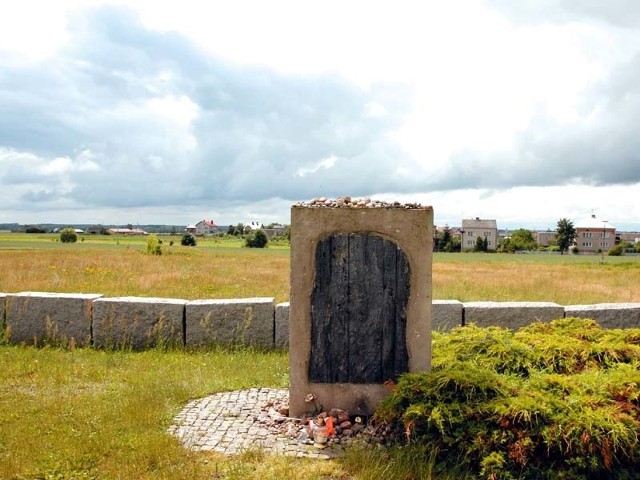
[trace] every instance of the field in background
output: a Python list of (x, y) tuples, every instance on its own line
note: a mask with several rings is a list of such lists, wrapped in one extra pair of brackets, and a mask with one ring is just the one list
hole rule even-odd
[[(12, 234), (0, 234), (0, 292), (39, 291), (67, 293), (99, 293), (108, 296), (137, 296), (191, 299), (217, 298), (275, 297), (278, 302), (289, 300), (289, 246), (272, 244), (266, 249), (244, 249), (242, 239), (214, 237), (199, 240), (194, 248), (180, 246), (180, 236), (161, 236), (164, 254), (160, 256), (146, 255), (146, 237), (86, 235), (74, 244), (61, 244), (55, 234)], [(640, 257), (612, 257), (596, 255), (567, 255), (533, 254), (527, 255), (466, 253), (462, 254), (436, 253), (433, 265), (433, 299), (468, 301), (551, 301), (563, 305), (614, 302), (640, 302)]]
[[(271, 456), (257, 450), (234, 457), (187, 451), (165, 431), (186, 401), (216, 392), (253, 387), (286, 387), (288, 383), (288, 360), (285, 352), (258, 352), (249, 350), (191, 351), (151, 350), (140, 352), (54, 349), (0, 345), (0, 478), (60, 479), (139, 478), (250, 480), (328, 479), (417, 478), (448, 480), (464, 477), (445, 473), (431, 476), (433, 451), (399, 448), (385, 453), (369, 448), (350, 450), (345, 459), (324, 462)], [(0, 234), (0, 292), (36, 291), (102, 293), (109, 296), (123, 295), (173, 297), (188, 299), (273, 296), (279, 301), (289, 300), (289, 250), (285, 245), (262, 250), (243, 249), (241, 239), (207, 239), (194, 248), (180, 247), (178, 237), (162, 237), (164, 252), (160, 257), (145, 254), (146, 238), (89, 236), (75, 244), (60, 244), (54, 235)], [(541, 300), (567, 304), (611, 302), (640, 302), (640, 257), (611, 257), (587, 256), (468, 254), (435, 254), (433, 270), (434, 298), (463, 300)]]

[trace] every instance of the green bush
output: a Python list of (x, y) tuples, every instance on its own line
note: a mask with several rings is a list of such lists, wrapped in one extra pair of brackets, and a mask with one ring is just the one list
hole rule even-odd
[(258, 229), (251, 233), (245, 240), (245, 246), (251, 248), (265, 248), (268, 243), (268, 239), (266, 235), (262, 229)]
[(184, 233), (181, 239), (181, 245), (184, 246), (195, 246), (197, 245), (197, 241), (195, 237), (195, 236), (188, 232), (187, 232), (185, 233)]
[(619, 244), (611, 248), (608, 252), (608, 256), (620, 256), (624, 255), (625, 248), (623, 245)]
[(66, 228), (61, 231), (60, 236), (60, 241), (63, 243), (73, 243), (77, 242), (78, 237), (75, 231), (75, 229), (71, 228)]
[(153, 255), (161, 255), (162, 253), (161, 246), (161, 242), (158, 238), (157, 234), (151, 234), (147, 237), (146, 248), (146, 253)]
[(431, 373), (414, 373), (404, 375), (376, 413), (376, 418), (389, 422), (412, 443), (437, 452), (435, 462), (445, 471), (466, 470), (479, 478), (494, 479), (519, 478), (581, 479), (640, 478), (636, 472), (640, 467), (640, 329), (603, 330), (592, 320), (571, 318), (527, 326), (515, 332), (499, 328), (462, 327), (446, 334), (434, 332), (433, 344), (434, 360)]

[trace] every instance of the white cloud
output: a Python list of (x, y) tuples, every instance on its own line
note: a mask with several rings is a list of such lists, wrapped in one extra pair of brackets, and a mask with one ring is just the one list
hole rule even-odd
[(310, 174), (316, 173), (322, 169), (328, 170), (334, 167), (337, 161), (337, 157), (333, 155), (328, 157), (321, 160), (315, 165), (312, 167), (304, 168), (300, 168), (296, 171), (296, 175), (300, 177), (304, 177)]

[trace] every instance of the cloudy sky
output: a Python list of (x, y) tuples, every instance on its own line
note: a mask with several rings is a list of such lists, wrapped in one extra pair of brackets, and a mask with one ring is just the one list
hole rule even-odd
[(52, 1), (0, 2), (0, 221), (21, 223), (186, 224), (210, 217), (220, 224), (254, 221), (289, 223), (289, 207), (299, 200), (346, 195), (423, 203), (434, 207), (436, 224), (460, 225), (460, 218), (496, 218), (500, 228), (554, 228), (559, 218), (581, 219), (593, 214), (622, 230), (640, 230), (640, 2), (633, 0), (462, 0), (454, 2), (395, 1), (266, 1), (196, 2), (58, 0)]

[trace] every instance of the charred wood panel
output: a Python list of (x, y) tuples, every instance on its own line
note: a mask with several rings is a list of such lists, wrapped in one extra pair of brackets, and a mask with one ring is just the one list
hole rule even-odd
[(326, 237), (319, 241), (316, 252), (316, 273), (311, 302), (311, 349), (309, 367), (309, 381), (317, 383), (381, 383), (389, 379), (397, 379), (398, 375), (408, 371), (408, 355), (406, 345), (406, 309), (409, 296), (409, 269), (405, 254), (395, 243), (374, 235), (343, 234)]

